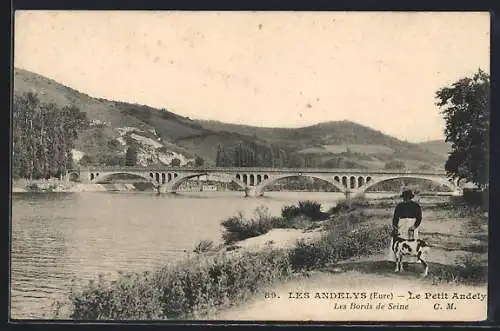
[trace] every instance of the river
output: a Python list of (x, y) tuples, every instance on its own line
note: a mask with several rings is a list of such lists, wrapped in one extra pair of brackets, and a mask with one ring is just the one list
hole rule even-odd
[(244, 198), (242, 192), (200, 192), (158, 196), (153, 193), (129, 193), (89, 192), (84, 193), (48, 193), (32, 194), (28, 193), (14, 194), (12, 200), (11, 247), (11, 317), (18, 319), (37, 319), (52, 318), (53, 302), (67, 298), (72, 283), (81, 285), (103, 274), (113, 277), (120, 272), (136, 271), (140, 272), (173, 262), (190, 254), (198, 241), (205, 239), (221, 242), (221, 221), (241, 211), (249, 217), (257, 206), (265, 204), (273, 215), (279, 215), (283, 205), (309, 199), (321, 202), (325, 211), (343, 197), (342, 193), (266, 192), (266, 196), (258, 198)]

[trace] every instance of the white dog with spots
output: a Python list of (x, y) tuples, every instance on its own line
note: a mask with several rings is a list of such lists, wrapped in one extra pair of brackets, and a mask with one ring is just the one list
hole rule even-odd
[(407, 255), (416, 257), (418, 261), (426, 268), (422, 276), (427, 276), (428, 272), (428, 264), (426, 261), (426, 254), (430, 248), (425, 241), (420, 239), (414, 239), (412, 231), (410, 232), (408, 238), (410, 239), (405, 239), (400, 236), (398, 231), (395, 228), (392, 233), (392, 238), (391, 247), (394, 254), (396, 266), (395, 268), (395, 272), (399, 272), (403, 271), (402, 260), (403, 256)]

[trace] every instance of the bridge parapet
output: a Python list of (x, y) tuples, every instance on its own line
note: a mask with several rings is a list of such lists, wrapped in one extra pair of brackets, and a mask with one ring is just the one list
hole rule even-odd
[(148, 167), (134, 166), (127, 167), (119, 166), (109, 166), (105, 167), (93, 166), (88, 167), (80, 167), (79, 171), (108, 172), (112, 171), (117, 172), (125, 172), (138, 171), (142, 172), (155, 171), (167, 171), (190, 172), (196, 171), (205, 172), (229, 172), (234, 173), (238, 172), (247, 173), (297, 173), (297, 175), (316, 173), (333, 174), (364, 174), (368, 175), (373, 174), (378, 174), (397, 175), (401, 174), (424, 175), (433, 175), (446, 176), (445, 171), (414, 171), (412, 170), (398, 171), (382, 169), (378, 170), (356, 169), (342, 169), (320, 168), (278, 168), (256, 167), (185, 167), (155, 166)]
[(80, 167), (79, 172), (81, 181), (89, 183), (100, 183), (111, 176), (123, 173), (135, 175), (152, 182), (158, 188), (162, 187), (163, 192), (174, 192), (184, 182), (192, 178), (208, 175), (219, 177), (234, 182), (245, 190), (249, 190), (257, 195), (262, 195), (265, 188), (279, 180), (289, 177), (302, 176), (317, 178), (328, 182), (334, 186), (342, 192), (355, 194), (364, 192), (374, 185), (383, 181), (400, 178), (419, 178), (433, 181), (447, 186), (452, 189), (456, 186), (448, 180), (444, 172), (417, 171), (417, 172), (408, 171), (349, 169), (281, 168), (248, 167), (234, 168), (212, 167), (157, 167)]

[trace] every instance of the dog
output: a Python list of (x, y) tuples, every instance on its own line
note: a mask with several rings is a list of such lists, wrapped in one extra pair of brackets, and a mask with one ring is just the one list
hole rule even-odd
[(395, 268), (395, 272), (399, 272), (403, 271), (402, 261), (402, 257), (406, 255), (415, 256), (420, 263), (424, 266), (425, 270), (422, 275), (423, 277), (427, 276), (428, 272), (428, 264), (425, 260), (424, 253), (427, 253), (429, 249), (429, 245), (423, 240), (419, 239), (414, 240), (411, 232), (409, 232), (409, 239), (402, 238), (397, 230), (393, 230), (392, 235), (392, 250), (394, 254), (396, 266)]

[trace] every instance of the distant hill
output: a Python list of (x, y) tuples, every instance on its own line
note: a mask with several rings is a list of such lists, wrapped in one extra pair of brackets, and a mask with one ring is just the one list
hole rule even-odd
[(416, 144), (402, 141), (365, 126), (349, 121), (333, 121), (300, 128), (269, 128), (232, 124), (215, 121), (197, 120), (199, 124), (207, 129), (215, 131), (228, 131), (243, 134), (250, 135), (277, 145), (297, 153), (314, 155), (320, 158), (325, 158), (329, 155), (344, 155), (355, 161), (360, 165), (365, 165), (369, 168), (381, 168), (387, 160), (398, 159), (416, 167), (426, 164), (440, 169), (447, 153), (425, 149)]
[(433, 141), (429, 141), (418, 143), (418, 146), (423, 149), (439, 155), (442, 155), (447, 156), (448, 154), (451, 150), (451, 145), (443, 140), (431, 140)]
[(24, 70), (15, 68), (14, 73), (14, 93), (19, 94), (25, 92), (36, 92), (43, 102), (52, 102), (60, 106), (72, 104), (80, 108), (96, 125), (91, 129), (80, 133), (76, 148), (80, 155), (87, 155), (86, 163), (108, 163), (107, 157), (113, 153), (123, 155), (127, 146), (134, 145), (139, 147), (141, 164), (167, 164), (174, 158), (180, 158), (183, 164), (190, 164), (198, 154), (209, 165), (215, 165), (218, 145), (229, 146), (240, 144), (256, 146), (256, 150), (279, 150), (283, 152), (288, 166), (383, 168), (386, 163), (396, 160), (401, 161), (409, 168), (427, 167), (441, 169), (446, 156), (436, 143), (412, 144), (389, 136), (365, 126), (347, 121), (327, 122), (300, 128), (268, 128), (224, 123), (216, 121), (194, 120), (171, 112), (166, 109), (158, 109), (147, 106), (96, 98), (91, 97), (43, 76)]

